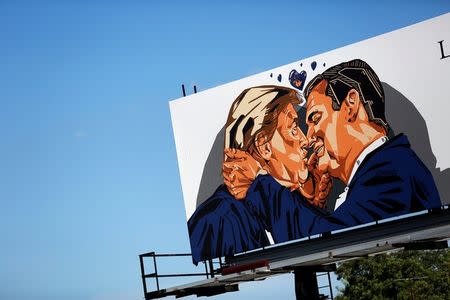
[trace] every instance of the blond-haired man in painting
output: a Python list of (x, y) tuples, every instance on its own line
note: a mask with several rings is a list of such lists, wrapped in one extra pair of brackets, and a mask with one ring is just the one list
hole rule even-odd
[[(190, 218), (188, 223), (193, 259), (195, 263), (209, 258), (229, 255), (265, 246), (270, 244), (267, 231), (276, 243), (301, 237), (299, 227), (291, 226), (299, 223), (298, 201), (309, 201), (319, 206), (324, 204), (324, 193), (331, 185), (322, 184), (322, 197), (315, 197), (318, 186), (314, 184), (316, 178), (310, 174), (306, 158), (308, 142), (298, 123), (297, 107), (301, 100), (300, 95), (293, 89), (276, 86), (260, 86), (244, 90), (232, 104), (225, 127), (225, 147), (234, 149), (225, 151), (226, 157), (232, 157), (247, 166), (233, 170), (250, 179), (235, 180), (232, 175), (225, 178), (233, 186), (236, 197), (230, 194), (226, 186), (222, 184), (212, 196), (201, 204)], [(286, 197), (287, 201), (275, 201), (266, 205), (259, 199), (264, 186), (257, 185), (240, 190), (239, 184), (250, 185), (252, 179), (258, 176), (273, 178), (296, 197)], [(224, 168), (230, 167), (225, 161)], [(327, 175), (322, 175), (326, 182)]]

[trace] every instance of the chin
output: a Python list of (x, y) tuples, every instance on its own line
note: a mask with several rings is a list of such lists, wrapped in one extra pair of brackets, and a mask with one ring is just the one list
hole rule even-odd
[(307, 181), (309, 173), (307, 168), (300, 170), (297, 172), (298, 180), (301, 183), (305, 183)]

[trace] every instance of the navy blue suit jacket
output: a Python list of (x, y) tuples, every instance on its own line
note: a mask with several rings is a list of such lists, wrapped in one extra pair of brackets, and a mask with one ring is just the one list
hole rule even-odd
[(440, 207), (441, 201), (432, 175), (411, 148), (406, 136), (401, 134), (388, 141), (368, 155), (360, 166), (349, 184), (349, 189), (345, 202), (333, 212), (329, 213), (308, 204), (298, 192), (293, 193), (278, 183), (270, 176), (259, 176), (252, 185), (249, 191), (246, 204), (251, 207), (253, 214), (265, 221), (276, 242), (284, 241), (371, 222), (383, 219), (428, 209)]
[(322, 233), (427, 209), (440, 207), (441, 203), (432, 175), (410, 147), (408, 140), (405, 135), (399, 135), (381, 146), (367, 156), (358, 169), (349, 185), (346, 201), (331, 213), (312, 206), (296, 191), (292, 192), (287, 188), (282, 186), (269, 175), (258, 176), (249, 188), (245, 200), (239, 201), (229, 194), (226, 187), (222, 186), (208, 199), (199, 206), (188, 222), (192, 252), (194, 263), (210, 258), (229, 255), (265, 246), (269, 244), (264, 230), (270, 231), (275, 243), (283, 242)]
[(266, 246), (270, 244), (262, 224), (249, 210), (244, 201), (236, 200), (228, 191), (225, 185), (221, 185), (212, 196), (199, 205), (194, 213), (188, 221), (188, 227), (189, 231), (193, 262), (196, 264), (201, 261), (217, 257), (228, 256), (238, 253)]

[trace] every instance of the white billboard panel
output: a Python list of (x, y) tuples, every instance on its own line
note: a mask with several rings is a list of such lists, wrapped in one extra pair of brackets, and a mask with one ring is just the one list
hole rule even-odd
[(302, 237), (448, 204), (450, 191), (450, 143), (447, 132), (450, 103), (446, 82), (450, 80), (450, 13), (351, 45), (305, 59), (170, 102), (170, 107), (184, 199), (194, 261), (231, 254)]

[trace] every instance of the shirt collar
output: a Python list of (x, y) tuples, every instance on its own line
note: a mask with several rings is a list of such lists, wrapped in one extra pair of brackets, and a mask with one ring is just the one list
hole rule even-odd
[(388, 140), (388, 136), (382, 136), (367, 146), (360, 154), (354, 164), (352, 170), (351, 174), (349, 178), (347, 186), (349, 186), (355, 174), (359, 167), (367, 156), (368, 155), (375, 150), (381, 146)]

